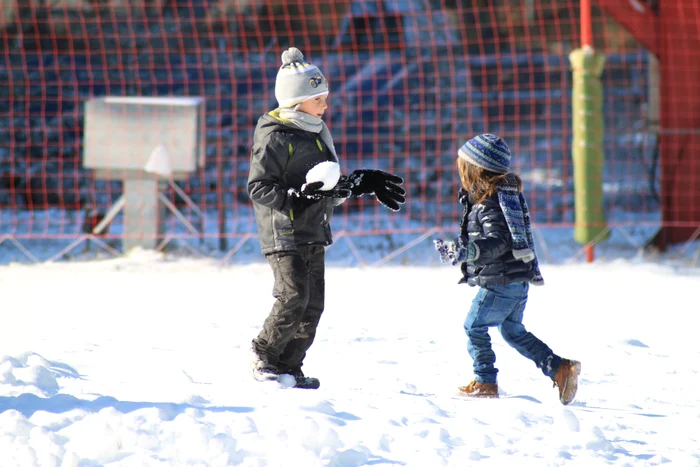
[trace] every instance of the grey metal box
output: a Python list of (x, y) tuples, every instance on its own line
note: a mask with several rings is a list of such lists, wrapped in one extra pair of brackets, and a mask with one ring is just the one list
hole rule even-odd
[(87, 100), (85, 107), (83, 162), (84, 167), (96, 170), (95, 174), (97, 178), (120, 179), (129, 177), (128, 172), (142, 172), (155, 148), (161, 145), (166, 148), (174, 178), (182, 178), (204, 166), (205, 146), (205, 99), (200, 97), (125, 97), (109, 96)]

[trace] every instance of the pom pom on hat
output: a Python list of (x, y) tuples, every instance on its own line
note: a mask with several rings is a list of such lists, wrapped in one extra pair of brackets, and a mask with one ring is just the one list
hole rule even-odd
[(300, 63), (304, 63), (304, 56), (302, 52), (298, 48), (294, 47), (290, 47), (290, 48), (284, 51), (281, 55), (282, 66), (291, 64), (295, 62)]

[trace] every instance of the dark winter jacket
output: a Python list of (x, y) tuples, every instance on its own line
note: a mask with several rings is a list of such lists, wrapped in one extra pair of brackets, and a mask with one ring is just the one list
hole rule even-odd
[(248, 192), (253, 204), (257, 223), (258, 237), (263, 254), (292, 250), (303, 245), (329, 245), (333, 242), (330, 223), (335, 202), (327, 197), (309, 204), (288, 196), (287, 192), (290, 187), (300, 189), (305, 180), (307, 171), (318, 163), (330, 160), (337, 162), (337, 157), (322, 143), (320, 135), (300, 129), (291, 122), (281, 119), (275, 110), (260, 117), (254, 135), (248, 182)]
[(477, 244), (479, 251), (478, 258), (474, 261), (465, 262), (461, 264), (463, 277), (460, 283), (467, 283), (472, 286), (505, 285), (515, 282), (530, 281), (535, 275), (532, 262), (526, 263), (515, 258), (512, 253), (512, 241), (510, 232), (496, 194), (480, 203), (476, 203), (461, 190), (460, 202), (465, 206), (463, 215), (460, 225), (460, 234), (464, 242), (473, 242)]

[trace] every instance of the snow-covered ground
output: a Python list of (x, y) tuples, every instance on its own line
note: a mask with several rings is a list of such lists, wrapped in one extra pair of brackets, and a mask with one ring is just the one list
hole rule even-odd
[(524, 324), (560, 355), (581, 360), (583, 370), (577, 400), (565, 408), (558, 402), (556, 390), (534, 365), (505, 344), (497, 330), (493, 333), (502, 398), (498, 400), (465, 400), (454, 395), (457, 386), (470, 382), (471, 368), (462, 323), (476, 289), (457, 284), (459, 269), (449, 266), (358, 268), (327, 268), (327, 307), (304, 370), (322, 380), (319, 391), (286, 389), (273, 383), (256, 383), (248, 372), (248, 349), (272, 303), (272, 278), (267, 264), (223, 264), (211, 259), (175, 259), (149, 252), (135, 252), (120, 258), (98, 261), (0, 265), (0, 466), (332, 466), (393, 465), (426, 467), (449, 466), (593, 466), (700, 465), (700, 341), (697, 329), (699, 269), (630, 259), (592, 263), (542, 264), (546, 287), (532, 288)]

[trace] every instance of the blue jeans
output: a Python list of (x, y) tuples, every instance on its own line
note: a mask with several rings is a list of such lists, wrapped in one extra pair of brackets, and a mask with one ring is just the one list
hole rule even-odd
[(468, 351), (473, 360), (473, 365), (476, 381), (486, 384), (496, 384), (498, 370), (494, 367), (496, 356), (492, 349), (488, 328), (498, 326), (505, 341), (522, 355), (531, 360), (540, 368), (545, 375), (553, 379), (562, 360), (549, 347), (526, 329), (522, 323), (524, 311), (527, 301), (529, 286), (528, 282), (517, 282), (505, 286), (495, 285), (481, 288), (474, 299), (464, 324), (465, 331), (468, 337)]

